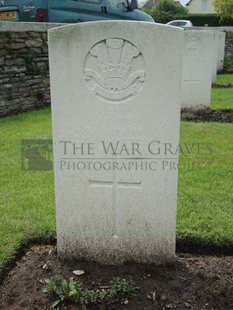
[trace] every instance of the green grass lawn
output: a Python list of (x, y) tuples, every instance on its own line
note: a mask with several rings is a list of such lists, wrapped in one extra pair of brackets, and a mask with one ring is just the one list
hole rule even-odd
[[(232, 109), (233, 111), (233, 87), (231, 88), (212, 88), (211, 99), (211, 104), (210, 108), (213, 110), (225, 110)], [(216, 84), (220, 85), (229, 84), (233, 84), (233, 74), (218, 74), (217, 77)]]
[(218, 76), (217, 74), (216, 84), (222, 85), (224, 84), (228, 84), (232, 83), (233, 85), (233, 74), (219, 74)]
[(46, 109), (17, 116), (0, 119), (1, 160), (0, 175), (1, 184), (0, 191), (0, 262), (5, 262), (17, 247), (28, 238), (40, 238), (38, 237), (48, 238), (55, 235), (55, 219), (54, 198), (53, 171), (25, 171), (21, 170), (21, 139), (51, 138), (51, 119), (50, 110)]
[[(178, 212), (177, 231), (178, 238), (184, 238), (196, 240), (216, 245), (233, 244), (233, 153), (233, 146), (232, 142), (233, 132), (233, 124), (207, 123), (187, 123), (183, 122), (181, 125), (181, 146), (185, 143), (204, 143), (200, 148), (200, 154), (197, 161), (194, 160), (194, 166), (192, 172), (184, 168), (179, 170)], [(186, 163), (191, 162), (180, 155), (180, 163), (184, 162)], [(208, 151), (209, 147), (212, 151), (211, 155)], [(197, 163), (201, 166), (198, 168)], [(205, 148), (208, 144), (208, 149)]]
[(233, 88), (212, 88), (211, 99), (211, 109), (214, 110), (226, 110), (230, 109), (233, 110)]
[[(21, 170), (21, 139), (51, 139), (51, 120), (50, 109), (46, 109), (11, 117), (0, 119), (1, 159), (0, 177), (1, 181), (0, 198), (0, 265), (5, 264), (20, 245), (30, 239), (48, 239), (55, 236), (55, 205), (53, 171), (29, 171)], [(184, 240), (191, 239), (203, 242), (207, 242), (213, 245), (233, 244), (233, 164), (233, 146), (232, 142), (233, 130), (233, 124), (205, 123), (189, 123), (181, 122), (181, 145), (194, 143), (193, 154), (195, 156), (196, 143), (204, 143), (200, 150), (206, 153), (205, 146), (207, 142), (213, 151), (211, 155), (207, 154), (199, 155), (206, 159), (207, 155), (213, 160), (209, 170), (205, 165), (200, 169), (189, 170), (183, 166), (179, 172), (179, 194), (177, 236)], [(187, 164), (188, 160), (181, 154), (181, 163)]]

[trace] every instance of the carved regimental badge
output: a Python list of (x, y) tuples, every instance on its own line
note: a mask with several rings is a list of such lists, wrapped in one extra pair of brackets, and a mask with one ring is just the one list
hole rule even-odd
[(112, 38), (113, 39), (108, 39), (98, 43), (91, 49), (86, 58), (84, 66), (84, 74), (87, 85), (92, 94), (96, 96), (100, 99), (103, 99), (109, 102), (118, 103), (127, 99), (129, 99), (137, 95), (144, 83), (145, 79), (145, 68), (143, 56), (137, 48), (131, 43), (122, 39)]
[(185, 41), (185, 48), (188, 54), (191, 55), (195, 55), (199, 53), (202, 47), (202, 42), (200, 38), (196, 36), (194, 36), (187, 38)]

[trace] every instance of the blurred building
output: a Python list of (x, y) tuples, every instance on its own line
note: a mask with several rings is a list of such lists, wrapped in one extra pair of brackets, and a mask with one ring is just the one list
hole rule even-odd
[(186, 5), (189, 11), (189, 13), (196, 13), (201, 14), (201, 13), (205, 14), (210, 13), (216, 13), (214, 7), (214, 0), (190, 0)]

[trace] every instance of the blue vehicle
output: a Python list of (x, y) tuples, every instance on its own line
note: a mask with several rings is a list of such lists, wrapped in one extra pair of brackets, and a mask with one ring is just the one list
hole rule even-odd
[(153, 18), (149, 15), (138, 10), (138, 5), (137, 0), (118, 0), (0, 0), (0, 21), (32, 22), (42, 22), (65, 23), (74, 23), (90, 21), (105, 20), (135, 20), (149, 22), (154, 22)]

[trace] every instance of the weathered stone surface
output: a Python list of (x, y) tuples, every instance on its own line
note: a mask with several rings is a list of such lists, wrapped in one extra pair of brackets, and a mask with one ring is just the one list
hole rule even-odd
[[(28, 34), (31, 38), (39, 38), (37, 39), (41, 40), (41, 33), (39, 32), (33, 31), (29, 31)], [(43, 35), (42, 33), (42, 37), (43, 39)]]
[(225, 48), (225, 52), (227, 55), (232, 57), (233, 60), (233, 28), (232, 31), (227, 31), (225, 32), (226, 34)]
[(36, 39), (32, 40), (29, 40), (25, 41), (26, 46), (29, 47), (41, 47), (42, 43), (42, 39)]
[[(41, 50), (47, 51), (47, 34), (42, 32), (24, 31), (18, 32), (0, 31), (0, 104), (1, 102), (0, 116), (3, 116), (20, 112), (43, 106), (47, 106), (50, 102), (50, 94), (49, 83), (44, 83), (48, 78), (48, 55)], [(43, 96), (39, 98), (38, 92), (42, 92)], [(35, 55), (37, 59), (34, 60)]]
[(4, 56), (8, 54), (8, 51), (4, 48), (5, 49), (0, 49), (0, 57)]
[(47, 64), (44, 62), (37, 62), (36, 65), (39, 70), (42, 71), (47, 69)]
[(12, 72), (17, 73), (22, 72), (26, 72), (27, 70), (25, 66), (15, 67), (17, 66), (11, 67), (5, 66), (5, 72)]
[(42, 49), (37, 47), (32, 47), (31, 49), (30, 47), (30, 52), (36, 54), (41, 54), (42, 53)]
[(217, 71), (220, 72), (223, 70), (224, 59), (225, 51), (225, 40), (226, 36), (225, 32), (220, 32), (219, 35), (219, 39), (218, 54)]
[[(175, 256), (175, 237), (177, 193), (177, 170), (164, 169), (162, 157), (172, 156), (164, 153), (158, 156), (159, 141), (169, 143), (176, 149), (179, 143), (180, 104), (181, 98), (181, 73), (183, 38), (183, 30), (158, 24), (127, 22), (98, 22), (66, 26), (49, 32), (49, 36), (53, 123), (53, 135), (55, 159), (58, 255), (65, 258), (84, 258), (105, 263), (117, 263), (125, 261), (132, 261), (154, 263), (173, 261)], [(115, 154), (108, 149), (109, 143), (121, 145)], [(64, 152), (64, 145), (63, 141), (70, 141), (68, 150)], [(76, 154), (71, 152), (76, 143)], [(85, 167), (76, 170), (77, 164)], [(176, 154), (173, 164), (178, 164)], [(70, 167), (66, 166), (61, 169), (61, 163)], [(88, 169), (89, 161), (92, 168)]]
[(14, 59), (7, 59), (5, 62), (6, 65), (9, 66), (18, 66), (16, 65), (22, 66), (20, 65), (25, 65), (25, 60), (22, 58), (18, 58)]
[(212, 56), (212, 84), (214, 84), (216, 82), (217, 74), (218, 55), (219, 47), (219, 39), (221, 34), (222, 33), (218, 31), (214, 31), (214, 41), (213, 45), (212, 52), (210, 55)]
[(10, 44), (10, 49), (15, 50), (21, 49), (21, 48), (25, 47), (25, 43), (21, 43), (13, 42)]

